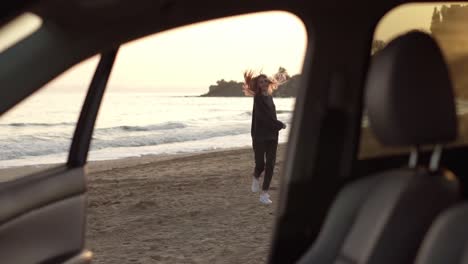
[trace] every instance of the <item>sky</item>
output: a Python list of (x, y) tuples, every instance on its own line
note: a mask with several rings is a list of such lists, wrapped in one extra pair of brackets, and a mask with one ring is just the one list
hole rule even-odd
[[(269, 75), (273, 75), (280, 66), (286, 68), (291, 75), (301, 72), (306, 47), (307, 37), (304, 25), (296, 16), (285, 12), (272, 11), (209, 21), (159, 33), (123, 45), (120, 50), (109, 81), (109, 91), (141, 91), (171, 93), (188, 93), (199, 94), (207, 92), (210, 85), (221, 79), (241, 81), (243, 71), (249, 69), (260, 70)], [(429, 29), (433, 8), (441, 5), (427, 4), (410, 4), (398, 7), (387, 14), (376, 29), (375, 38), (387, 41), (399, 34), (412, 29)], [(97, 62), (97, 56), (74, 67), (47, 85), (51, 90), (68, 89), (82, 89), (87, 87)], [(0, 41), (0, 51), (2, 46), (2, 39), (8, 39), (4, 33)], [(17, 25), (12, 32), (18, 32), (21, 26)]]
[[(290, 74), (296, 74), (301, 72), (306, 45), (306, 32), (302, 22), (296, 17), (286, 12), (268, 12), (263, 14), (247, 15), (202, 23), (153, 35), (127, 44), (121, 47), (109, 81), (110, 90), (124, 90), (155, 91), (167, 93), (179, 92), (200, 94), (207, 92), (210, 85), (221, 79), (241, 81), (244, 70), (251, 69), (261, 71), (272, 76), (280, 66), (286, 68)], [(98, 60), (91, 59), (52, 83), (51, 86), (63, 86), (82, 83), (87, 73), (90, 76)]]

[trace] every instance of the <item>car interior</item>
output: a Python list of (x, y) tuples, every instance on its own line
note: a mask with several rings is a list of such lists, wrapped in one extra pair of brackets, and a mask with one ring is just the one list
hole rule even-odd
[[(0, 26), (4, 26), (24, 13), (32, 13), (41, 18), (42, 23), (37, 29), (0, 52), (0, 114), (5, 114), (69, 68), (95, 55), (100, 56), (74, 131), (67, 162), (59, 166), (0, 183), (0, 255), (3, 263), (92, 263), (93, 256), (85, 242), (87, 202), (86, 164), (96, 119), (120, 45), (155, 33), (213, 19), (272, 10), (286, 11), (301, 19), (307, 31), (307, 46), (300, 89), (297, 96), (285, 164), (282, 174), (280, 198), (267, 263), (466, 263), (467, 230), (463, 227), (468, 215), (468, 208), (465, 202), (468, 167), (465, 160), (468, 148), (457, 141), (460, 136), (454, 85), (449, 68), (439, 44), (431, 35), (419, 30), (411, 31), (396, 38), (375, 54), (371, 54), (374, 31), (384, 15), (401, 5), (423, 3), (391, 0), (377, 1), (364, 0), (354, 1), (251, 1), (175, 0), (153, 1), (97, 1), (77, 0), (69, 1), (46, 0), (8, 1), (0, 3)], [(371, 157), (358, 157), (363, 133), (361, 128), (364, 117), (368, 120), (378, 142), (383, 146), (402, 150), (394, 152), (383, 151)]]
[[(395, 39), (374, 58), (368, 74), (368, 80), (366, 86), (366, 98), (369, 121), (378, 138), (386, 145), (395, 146), (414, 146), (407, 168), (382, 171), (359, 180), (345, 186), (338, 195), (326, 219), (319, 238), (312, 248), (305, 254), (300, 263), (401, 263), (412, 263), (418, 248), (433, 219), (441, 212), (460, 200), (460, 188), (457, 180), (445, 174), (439, 165), (441, 147), (434, 147), (429, 166), (419, 166), (418, 160), (419, 150), (417, 146), (438, 144), (456, 139), (456, 117), (454, 100), (448, 71), (439, 48), (431, 37), (423, 33), (414, 31)], [(427, 88), (426, 81), (434, 87), (421, 98), (416, 95)], [(422, 70), (408, 75), (408, 70), (418, 67)], [(427, 105), (433, 105), (434, 116), (428, 112)], [(423, 114), (430, 114), (435, 119), (425, 119)], [(394, 100), (399, 104), (385, 103)], [(422, 78), (428, 72), (431, 77)], [(421, 57), (427, 57), (423, 63)]]

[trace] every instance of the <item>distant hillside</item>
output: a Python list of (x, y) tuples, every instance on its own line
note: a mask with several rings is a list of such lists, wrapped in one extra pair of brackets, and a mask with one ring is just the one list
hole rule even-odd
[(232, 80), (227, 82), (223, 79), (222, 80), (218, 80), (215, 85), (211, 85), (210, 84), (208, 93), (202, 95), (202, 96), (221, 97), (237, 97), (244, 96), (242, 90), (242, 82), (237, 82)]
[[(232, 80), (230, 81), (225, 81), (224, 79), (216, 81), (216, 85), (209, 86), (209, 92), (200, 96), (213, 97), (243, 97), (244, 95), (242, 91), (242, 82), (237, 82)], [(302, 75), (298, 74), (293, 76), (285, 83), (279, 86), (277, 90), (274, 91), (273, 96), (278, 97), (296, 97), (298, 89), (301, 76)]]

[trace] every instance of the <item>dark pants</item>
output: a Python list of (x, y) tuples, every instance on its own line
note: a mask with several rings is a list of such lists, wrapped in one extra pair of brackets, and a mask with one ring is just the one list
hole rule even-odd
[[(265, 175), (262, 188), (263, 191), (268, 191), (272, 177), (275, 164), (276, 160), (276, 154), (277, 150), (278, 140), (257, 141), (253, 140), (253, 148), (255, 156), (255, 162), (254, 177), (259, 178), (261, 173), (265, 170)], [(266, 157), (266, 162), (264, 161)]]

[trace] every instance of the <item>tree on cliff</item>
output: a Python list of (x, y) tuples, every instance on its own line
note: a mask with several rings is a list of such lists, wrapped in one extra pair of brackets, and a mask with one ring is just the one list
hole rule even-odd
[(456, 94), (458, 98), (468, 99), (468, 77), (465, 71), (468, 67), (468, 27), (466, 27), (468, 20), (468, 5), (452, 4), (450, 5), (444, 5), (439, 8), (434, 8), (430, 28), (431, 34), (437, 41), (443, 53), (449, 67), (454, 85)]
[[(296, 75), (291, 78), (287, 71), (284, 67), (279, 67), (278, 72), (272, 77), (280, 83), (278, 89), (274, 91), (273, 96), (286, 97), (292, 97), (297, 95), (298, 82), (300, 75)], [(232, 80), (228, 82), (223, 79), (216, 81), (216, 85), (209, 86), (209, 92), (201, 96), (214, 96), (212, 97), (221, 96), (226, 96), (230, 97), (245, 96), (242, 92), (242, 88), (243, 82), (237, 82)]]

